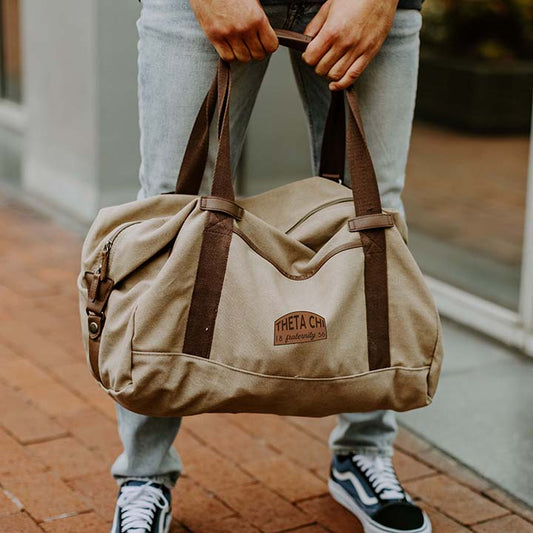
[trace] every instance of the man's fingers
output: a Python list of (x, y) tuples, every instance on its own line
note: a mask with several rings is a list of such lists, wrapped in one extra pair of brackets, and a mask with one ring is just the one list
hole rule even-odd
[(340, 58), (325, 74), (330, 80), (335, 81), (340, 81), (354, 62), (361, 54), (357, 49), (355, 50), (351, 50), (340, 57)]
[(370, 59), (367, 56), (363, 55), (358, 57), (346, 72), (342, 78), (338, 81), (331, 82), (329, 85), (330, 90), (342, 90), (346, 89), (352, 85), (362, 73), (366, 67)]
[(230, 45), (225, 41), (218, 41), (213, 44), (219, 56), (224, 60), (228, 62), (233, 62), (236, 58), (232, 49)]
[(315, 72), (319, 75), (323, 76), (327, 75), (332, 68), (336, 65), (343, 56), (343, 51), (336, 47), (332, 47), (324, 54), (315, 67)]
[(326, 1), (321, 7), (317, 13), (313, 18), (308, 24), (303, 33), (312, 37), (316, 36), (326, 21), (329, 10), (330, 2)]
[(251, 61), (252, 57), (250, 51), (247, 46), (244, 40), (240, 38), (235, 38), (228, 41), (233, 51), (235, 57), (237, 61), (243, 62), (247, 62)]
[(318, 34), (307, 46), (306, 50), (302, 55), (302, 59), (309, 65), (315, 67), (325, 54), (326, 54), (333, 44), (334, 41), (333, 36), (326, 32), (324, 28), (318, 33)]
[(258, 35), (262, 45), (266, 53), (269, 54), (275, 52), (279, 46), (279, 42), (276, 34), (267, 19), (266, 24), (260, 28)]
[(263, 47), (262, 43), (257, 32), (251, 32), (244, 36), (244, 41), (251, 55), (252, 59), (257, 60), (263, 60), (266, 56), (266, 52)]

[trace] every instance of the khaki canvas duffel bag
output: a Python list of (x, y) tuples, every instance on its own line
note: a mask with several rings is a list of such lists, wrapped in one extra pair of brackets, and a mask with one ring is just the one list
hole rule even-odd
[[(261, 412), (287, 415), (320, 416), (336, 413), (382, 409), (407, 410), (429, 404), (435, 392), (442, 359), (441, 330), (438, 312), (423, 277), (406, 244), (406, 226), (399, 213), (383, 209), (353, 90), (333, 93), (323, 141), (320, 175), (300, 180), (253, 197), (235, 199), (230, 170), (229, 113), (231, 74), (229, 66), (220, 60), (216, 76), (194, 124), (175, 192), (100, 210), (87, 236), (82, 251), (82, 267), (78, 282), (84, 339), (88, 361), (94, 376), (115, 400), (131, 411), (154, 416), (190, 415), (205, 412)], [(219, 142), (211, 196), (197, 196), (208, 155), (209, 122), (217, 113)], [(303, 51), (309, 38), (278, 29), (279, 42)], [(345, 156), (348, 160), (352, 189), (342, 184)], [(345, 128), (345, 107), (349, 113)]]

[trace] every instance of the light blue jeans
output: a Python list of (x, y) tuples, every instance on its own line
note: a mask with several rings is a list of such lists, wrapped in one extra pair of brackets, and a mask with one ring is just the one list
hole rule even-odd
[[(139, 101), (141, 140), (140, 199), (172, 191), (195, 117), (215, 73), (218, 56), (199, 26), (187, 0), (144, 0), (138, 25), (139, 35)], [(378, 54), (356, 84), (367, 140), (376, 169), (383, 206), (403, 210), (401, 194), (403, 188), (415, 101), (421, 19), (420, 12), (412, 10), (398, 10), (389, 36)], [(118, 428), (125, 449), (112, 466), (112, 474), (119, 481), (129, 478), (155, 478), (171, 487), (175, 483), (181, 471), (181, 460), (172, 446), (180, 425), (181, 418), (157, 418), (138, 415), (118, 406)], [(389, 411), (341, 414), (330, 438), (331, 449), (336, 452), (391, 455), (397, 428), (394, 412)], [(240, 156), (251, 111), (268, 63), (268, 58), (260, 62), (232, 64), (233, 84), (230, 110), (231, 158), (234, 174)], [(329, 99), (328, 83), (301, 60), (300, 54), (291, 50), (291, 63), (308, 119), (313, 169), (318, 172), (321, 140)], [(263, 5), (273, 27), (302, 32), (320, 7), (319, 3), (264, 0)], [(210, 174), (214, 153), (210, 151), (210, 163), (206, 171), (206, 179)]]

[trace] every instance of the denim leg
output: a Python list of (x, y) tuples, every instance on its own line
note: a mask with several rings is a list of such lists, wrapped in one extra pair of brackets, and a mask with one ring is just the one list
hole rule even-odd
[[(418, 67), (419, 35), (421, 24), (420, 12), (413, 10), (398, 10), (391, 31), (380, 51), (354, 86), (359, 98), (366, 137), (376, 171), (383, 206), (397, 209), (404, 214), (401, 196), (405, 180), (405, 174), (414, 110)], [(334, 452), (355, 452), (369, 454), (391, 455), (397, 431), (395, 415), (392, 411), (378, 411), (369, 413), (346, 413), (339, 416), (338, 424), (331, 434), (330, 445)], [(327, 80), (316, 76), (313, 69), (303, 62), (299, 53), (291, 52), (291, 61), (308, 120), (314, 174), (318, 173), (322, 137), (330, 95)], [(295, 30), (302, 31), (315, 13), (318, 6), (307, 10), (306, 16), (298, 21)]]
[[(218, 56), (201, 29), (187, 0), (143, 0), (141, 15), (137, 24), (139, 34), (138, 79), (139, 109), (141, 138), (140, 199), (173, 190), (192, 127), (200, 106), (216, 72)], [(117, 406), (118, 427), (124, 450), (112, 466), (112, 474), (120, 482), (128, 478), (154, 478), (172, 487), (181, 473), (181, 460), (172, 445), (180, 426), (181, 418), (158, 418), (139, 415)], [(230, 127), (232, 168), (235, 173), (249, 119), (268, 61), (232, 64), (233, 85), (230, 106)], [(288, 7), (279, 5), (265, 7), (266, 12), (274, 26), (282, 26)], [(216, 123), (212, 129), (208, 163), (204, 177), (209, 181), (216, 154)], [(207, 188), (205, 182), (202, 191)]]
[[(141, 158), (139, 199), (174, 190), (177, 176), (193, 124), (201, 104), (216, 72), (218, 56), (214, 48), (203, 33), (187, 0), (143, 0), (141, 15), (137, 24), (139, 33), (138, 80), (141, 141)], [(268, 57), (265, 61), (231, 64), (233, 80), (230, 113), (231, 162), (234, 177), (242, 149), (245, 134), (251, 112), (268, 63)], [(287, 10), (286, 6), (266, 6), (265, 10), (273, 24), (282, 24)], [(210, 142), (210, 153), (204, 181), (210, 181), (212, 168), (216, 153), (216, 142)], [(209, 139), (216, 141), (216, 134)]]
[(157, 480), (170, 488), (175, 484), (182, 470), (181, 460), (172, 445), (180, 426), (181, 418), (160, 418), (141, 415), (130, 411), (117, 404), (117, 414), (118, 430), (123, 444), (124, 450), (115, 461), (111, 469), (111, 473), (119, 483), (127, 479), (136, 478), (148, 478)]

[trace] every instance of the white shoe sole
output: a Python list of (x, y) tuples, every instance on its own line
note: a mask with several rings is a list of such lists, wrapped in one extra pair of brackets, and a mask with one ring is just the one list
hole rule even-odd
[(432, 533), (431, 523), (425, 512), (423, 512), (424, 518), (424, 523), (420, 528), (408, 530), (401, 530), (388, 528), (372, 520), (363, 509), (361, 509), (350, 495), (337, 483), (329, 478), (328, 485), (329, 491), (331, 495), (337, 502), (348, 510), (358, 518), (362, 525), (365, 533)]

